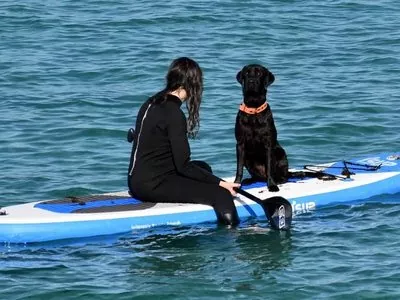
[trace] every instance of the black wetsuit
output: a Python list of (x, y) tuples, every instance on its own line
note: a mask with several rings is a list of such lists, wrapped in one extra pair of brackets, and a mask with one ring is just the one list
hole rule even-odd
[(220, 179), (190, 160), (190, 149), (187, 136), (187, 127), (186, 118), (180, 107), (183, 101), (172, 95), (167, 95), (166, 100), (156, 104), (151, 98), (142, 105), (137, 116), (135, 133), (128, 173), (128, 184), (130, 192), (133, 196), (144, 201), (151, 202), (196, 203), (210, 205), (215, 209), (218, 220), (229, 224), (238, 222), (237, 214), (232, 197), (228, 190), (219, 186)]

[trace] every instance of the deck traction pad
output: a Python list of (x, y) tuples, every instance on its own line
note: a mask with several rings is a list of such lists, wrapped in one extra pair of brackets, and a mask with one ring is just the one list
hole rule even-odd
[(87, 196), (73, 196), (62, 199), (52, 200), (41, 202), (35, 205), (35, 207), (53, 212), (64, 213), (94, 213), (117, 212), (148, 209), (156, 205), (156, 203), (148, 202), (143, 202), (129, 196), (111, 195), (91, 195)]

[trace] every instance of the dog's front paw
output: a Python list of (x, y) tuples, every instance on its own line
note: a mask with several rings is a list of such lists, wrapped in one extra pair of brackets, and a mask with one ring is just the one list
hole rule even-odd
[(272, 185), (268, 187), (268, 190), (271, 192), (278, 192), (279, 191), (279, 187), (276, 185)]

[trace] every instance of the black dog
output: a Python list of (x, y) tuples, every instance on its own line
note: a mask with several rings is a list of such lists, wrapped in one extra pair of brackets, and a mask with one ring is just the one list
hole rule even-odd
[(237, 142), (236, 148), (237, 156), (237, 168), (235, 182), (241, 183), (243, 176), (243, 168), (245, 166), (252, 178), (245, 182), (267, 181), (269, 191), (274, 192), (279, 191), (278, 184), (286, 182), (289, 175), (287, 157), (285, 151), (279, 144), (277, 138), (277, 131), (274, 122), (272, 112), (266, 98), (267, 91), (267, 87), (273, 83), (275, 79), (274, 75), (266, 68), (261, 65), (253, 64), (244, 67), (237, 75), (237, 81), (241, 84), (243, 92), (244, 100), (237, 115), (235, 127), (235, 135)]

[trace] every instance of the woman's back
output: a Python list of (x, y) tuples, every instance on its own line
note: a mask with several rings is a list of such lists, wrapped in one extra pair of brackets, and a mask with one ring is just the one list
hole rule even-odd
[[(172, 95), (168, 95), (165, 100), (160, 103), (152, 103), (151, 99), (145, 102), (139, 111), (136, 123), (135, 139), (135, 143), (132, 150), (133, 152), (129, 168), (129, 173), (132, 177), (133, 183), (137, 184), (156, 185), (168, 175), (175, 174), (176, 170), (170, 139), (180, 134), (186, 135), (186, 121), (185, 116), (180, 109), (182, 103), (180, 99)], [(182, 155), (186, 155), (184, 147), (180, 147), (183, 149), (178, 149)]]

